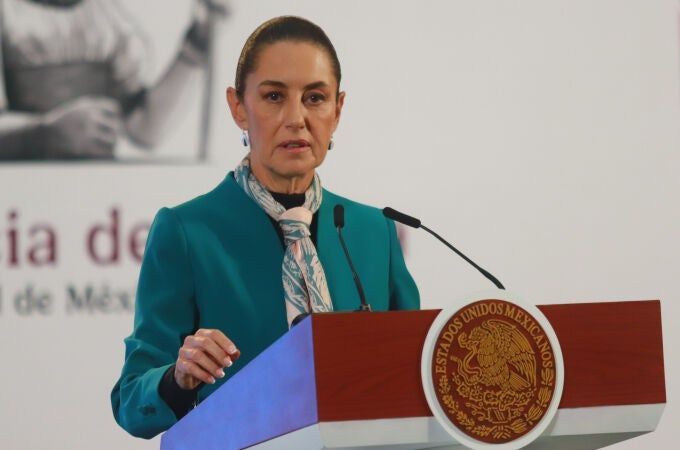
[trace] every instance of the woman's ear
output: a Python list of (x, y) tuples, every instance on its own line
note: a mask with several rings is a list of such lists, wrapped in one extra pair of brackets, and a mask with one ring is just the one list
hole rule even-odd
[(338, 97), (335, 108), (335, 129), (338, 126), (344, 104), (345, 96), (345, 91), (338, 93)]
[(248, 130), (247, 114), (246, 113), (243, 102), (240, 100), (238, 95), (236, 91), (233, 87), (228, 87), (226, 91), (226, 97), (233, 119), (237, 126), (243, 130)]

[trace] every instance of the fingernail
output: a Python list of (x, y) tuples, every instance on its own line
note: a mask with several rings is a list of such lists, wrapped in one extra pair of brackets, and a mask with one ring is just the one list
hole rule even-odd
[(233, 365), (233, 361), (229, 358), (226, 358), (226, 367), (231, 367)]
[(230, 355), (232, 355), (236, 353), (237, 352), (237, 348), (236, 347), (232, 345), (227, 350)]
[(219, 378), (223, 378), (225, 376), (225, 372), (221, 369), (220, 369), (216, 371), (217, 377)]
[(209, 384), (215, 384), (215, 379), (212, 377), (210, 377), (209, 382)]

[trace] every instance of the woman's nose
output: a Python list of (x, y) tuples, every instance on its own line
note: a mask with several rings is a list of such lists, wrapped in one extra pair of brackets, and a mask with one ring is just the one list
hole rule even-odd
[(286, 126), (293, 128), (304, 128), (306, 121), (306, 117), (304, 105), (301, 100), (292, 100), (286, 105), (284, 118)]

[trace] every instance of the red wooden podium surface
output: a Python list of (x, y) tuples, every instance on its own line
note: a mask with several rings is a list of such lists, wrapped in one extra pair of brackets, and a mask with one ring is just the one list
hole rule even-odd
[[(338, 313), (313, 315), (297, 326), (259, 356), (177, 425), (163, 435), (162, 450), (192, 448), (197, 442), (197, 433), (212, 433), (210, 442), (220, 443), (218, 448), (239, 448), (249, 446), (319, 423), (344, 423), (357, 424), (363, 421), (432, 417), (422, 387), (420, 372), (422, 348), (429, 329), (439, 310), (374, 313)], [(577, 411), (621, 405), (662, 405), (666, 402), (661, 325), (660, 301), (625, 302), (549, 305), (539, 306), (557, 334), (564, 358), (565, 376), (563, 395), (557, 414), (570, 409)], [(233, 398), (240, 395), (253, 400), (238, 403), (245, 415), (232, 415), (219, 419), (220, 402), (228, 402), (234, 408)], [(269, 390), (266, 403), (258, 402), (259, 386), (280, 382), (285, 388)], [(300, 412), (298, 422), (286, 405), (296, 403), (309, 406), (315, 410)], [(245, 411), (251, 406), (272, 411), (255, 411), (253, 420)], [(643, 427), (629, 432), (637, 435), (651, 430)], [(302, 344), (307, 338), (313, 342), (310, 356), (310, 346)], [(304, 363), (312, 355), (313, 364)], [(206, 427), (206, 419), (216, 424)], [(273, 430), (268, 436), (263, 427)], [(285, 351), (291, 358), (280, 357)], [(297, 357), (301, 362), (290, 364)]]
[[(420, 357), (426, 334), (439, 310), (417, 312), (396, 312), (370, 315), (362, 314), (346, 314), (313, 317), (321, 326), (315, 328), (315, 359), (317, 363), (317, 396), (319, 400), (321, 421), (350, 420), (431, 415), (422, 389), (404, 389), (404, 386), (420, 386)], [(538, 306), (555, 330), (563, 352), (565, 371), (565, 382), (560, 408), (569, 408), (614, 405), (666, 403), (660, 308), (659, 301), (551, 305)], [(357, 371), (355, 367), (372, 367), (371, 377)], [(411, 332), (405, 334), (407, 327), (422, 339), (413, 339)], [(347, 348), (349, 342), (361, 347)]]

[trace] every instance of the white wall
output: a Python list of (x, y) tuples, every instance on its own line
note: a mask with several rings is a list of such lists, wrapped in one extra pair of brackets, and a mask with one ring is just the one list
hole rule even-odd
[[(69, 313), (65, 289), (68, 284), (133, 292), (138, 266), (125, 251), (115, 267), (97, 267), (85, 256), (84, 237), (92, 226), (106, 219), (112, 207), (119, 207), (124, 237), (136, 223), (150, 220), (158, 207), (177, 203), (212, 188), (243, 157), (239, 130), (230, 122), (223, 99), (224, 86), (231, 84), (240, 47), (251, 30), (271, 16), (291, 13), (306, 16), (323, 26), (334, 41), (343, 64), (343, 88), (348, 94), (335, 148), (320, 171), (324, 184), (331, 190), (378, 207), (389, 205), (416, 215), (501, 279), (506, 286), (536, 304), (592, 301), (662, 299), (668, 405), (656, 432), (612, 447), (617, 449), (670, 448), (676, 442), (674, 425), (680, 422), (678, 371), (679, 316), (680, 188), (678, 65), (678, 5), (674, 0), (656, 1), (615, 0), (432, 2), (342, 1), (235, 1), (218, 40), (210, 163), (206, 165), (0, 164), (0, 380), (0, 449), (81, 449), (158, 448), (159, 440), (147, 442), (127, 436), (113, 421), (107, 396), (122, 366), (123, 340), (133, 325), (129, 311)], [(424, 308), (443, 308), (460, 295), (489, 286), (488, 282), (426, 234), (408, 232), (408, 263), (421, 290)], [(58, 232), (58, 266), (31, 268), (23, 257), (19, 267), (11, 267), (8, 256), (11, 231), (17, 229), (22, 254), (33, 244), (30, 227), (48, 221)], [(29, 283), (53, 296), (51, 312), (24, 317), (15, 311), (14, 295)], [(17, 220), (8, 219), (11, 209), (20, 212)], [(160, 20), (155, 12), (140, 20)], [(160, 3), (146, 2), (149, 10)]]

